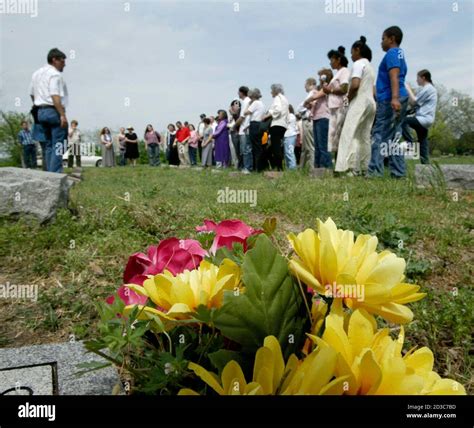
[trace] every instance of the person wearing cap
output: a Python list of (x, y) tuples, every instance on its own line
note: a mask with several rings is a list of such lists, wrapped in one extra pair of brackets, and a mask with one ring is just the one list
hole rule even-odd
[(127, 132), (125, 135), (126, 150), (125, 151), (125, 158), (129, 160), (130, 163), (134, 166), (136, 165), (136, 161), (139, 157), (138, 143), (138, 139), (137, 135), (134, 131), (134, 129), (131, 125), (127, 127)]
[(45, 158), (42, 162), (46, 162), (49, 172), (62, 173), (63, 169), (62, 157), (67, 144), (68, 122), (65, 109), (67, 105), (68, 94), (66, 84), (62, 76), (62, 72), (66, 64), (66, 55), (57, 48), (52, 48), (47, 55), (47, 60), (48, 64), (35, 71), (32, 76), (30, 87), (30, 95), (33, 102), (32, 114), (36, 123), (41, 125), (45, 138)]

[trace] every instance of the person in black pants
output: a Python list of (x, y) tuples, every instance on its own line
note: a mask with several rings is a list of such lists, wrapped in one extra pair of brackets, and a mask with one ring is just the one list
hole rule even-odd
[(262, 123), (262, 118), (265, 116), (266, 108), (262, 101), (260, 100), (262, 96), (260, 91), (257, 87), (249, 91), (248, 95), (251, 100), (251, 102), (245, 113), (244, 111), (244, 116), (250, 115), (249, 136), (252, 148), (254, 171), (260, 172), (265, 169), (265, 165), (263, 157), (263, 153), (262, 138), (263, 134)]

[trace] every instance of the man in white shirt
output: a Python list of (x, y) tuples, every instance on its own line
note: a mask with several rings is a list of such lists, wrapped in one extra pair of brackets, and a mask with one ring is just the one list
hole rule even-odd
[(261, 123), (266, 111), (266, 107), (260, 99), (262, 98), (261, 91), (257, 88), (250, 90), (248, 94), (251, 100), (250, 105), (244, 113), (245, 116), (250, 118), (249, 131), (249, 139), (251, 143), (253, 159), (253, 169), (258, 172), (263, 171), (265, 168), (264, 153), (262, 143), (262, 137), (263, 133), (261, 130)]
[(244, 114), (250, 104), (251, 100), (249, 96), (248, 97), (249, 88), (245, 86), (241, 86), (239, 89), (238, 94), (241, 101), (241, 106), (240, 115), (235, 124), (234, 129), (238, 129), (238, 133), (240, 144), (240, 154), (243, 159), (243, 167), (242, 172), (247, 175), (253, 168), (253, 160), (252, 147), (248, 131), (250, 123), (250, 115), (245, 116)]
[(62, 157), (67, 147), (67, 139), (68, 123), (65, 110), (68, 94), (66, 85), (61, 74), (65, 66), (66, 55), (56, 48), (49, 50), (47, 58), (48, 64), (35, 71), (33, 74), (30, 86), (30, 95), (34, 104), (32, 111), (36, 122), (40, 124), (44, 131), (46, 139), (46, 160), (48, 171), (62, 173), (63, 169), (62, 164)]

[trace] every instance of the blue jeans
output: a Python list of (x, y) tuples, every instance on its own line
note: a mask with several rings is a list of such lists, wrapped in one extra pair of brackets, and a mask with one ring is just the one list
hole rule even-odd
[(149, 159), (149, 162), (150, 166), (159, 166), (160, 164), (160, 154), (159, 145), (157, 144), (149, 144), (147, 148), (148, 155)]
[(374, 176), (383, 176), (384, 172), (384, 157), (388, 157), (389, 161), (389, 168), (392, 177), (404, 177), (406, 173), (406, 168), (404, 156), (398, 148), (401, 132), (401, 125), (405, 118), (408, 102), (408, 97), (400, 99), (401, 109), (398, 115), (393, 111), (390, 100), (377, 102), (375, 122), (372, 132), (372, 143), (371, 158), (369, 166), (369, 175)]
[(253, 161), (252, 144), (250, 138), (248, 134), (239, 135), (240, 147), (240, 153), (243, 159), (243, 168), (249, 171), (253, 171)]
[(313, 121), (313, 129), (314, 139), (315, 153), (314, 166), (317, 168), (323, 167), (324, 168), (331, 168), (333, 167), (331, 154), (328, 151), (328, 141), (329, 123), (329, 119), (325, 118), (320, 119)]
[(33, 169), (37, 167), (36, 152), (36, 144), (29, 144), (27, 145), (23, 145), (23, 156), (26, 169), (27, 168)]
[(238, 133), (239, 132), (232, 132), (230, 133), (231, 137), (231, 140), (235, 150), (236, 157), (238, 162), (237, 166), (238, 170), (243, 168), (243, 161), (242, 154), (240, 151), (240, 139)]
[(122, 166), (126, 166), (127, 160), (126, 162), (125, 154), (125, 150), (120, 150), (119, 153), (119, 165)]
[(197, 152), (198, 148), (193, 147), (189, 146), (189, 150), (190, 162), (192, 166), (198, 165), (197, 164)]
[(412, 143), (413, 141), (413, 137), (411, 133), (409, 128), (414, 129), (417, 135), (420, 153), (420, 160), (422, 164), (430, 164), (429, 157), (428, 138), (428, 129), (421, 125), (414, 115), (409, 117), (406, 117), (402, 125), (402, 134), (406, 141)]
[(67, 146), (67, 128), (62, 128), (60, 125), (60, 116), (55, 108), (40, 108), (38, 114), (38, 119), (44, 131), (46, 146), (46, 156), (48, 171), (50, 172), (63, 173), (63, 155)]
[(289, 170), (293, 170), (296, 169), (296, 165), (295, 148), (297, 137), (295, 134), (294, 136), (286, 137), (284, 139), (284, 153), (286, 165)]

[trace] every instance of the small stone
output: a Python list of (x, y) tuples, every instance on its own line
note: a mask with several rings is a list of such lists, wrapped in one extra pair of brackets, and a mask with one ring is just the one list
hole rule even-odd
[(264, 177), (271, 179), (277, 179), (282, 177), (283, 176), (283, 172), (279, 171), (265, 171), (264, 173)]

